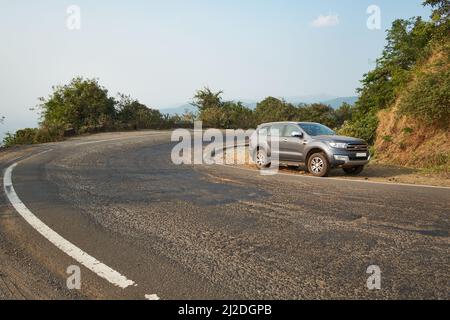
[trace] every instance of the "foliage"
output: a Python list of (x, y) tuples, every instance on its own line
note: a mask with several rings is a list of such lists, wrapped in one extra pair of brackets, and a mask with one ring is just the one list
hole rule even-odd
[(347, 136), (358, 137), (367, 141), (371, 143), (375, 141), (376, 136), (376, 132), (379, 122), (376, 112), (372, 111), (364, 114), (359, 113), (355, 114), (354, 113), (351, 121), (346, 121), (342, 127), (338, 132), (339, 134)]
[(214, 92), (207, 88), (196, 91), (192, 105), (196, 106), (199, 110), (198, 119), (202, 121), (205, 127), (209, 127), (229, 129), (244, 129), (251, 128), (256, 126), (256, 121), (254, 111), (244, 106), (241, 102), (227, 101), (222, 100), (223, 91)]
[(135, 130), (140, 129), (159, 129), (162, 127), (163, 117), (161, 113), (157, 110), (153, 110), (142, 104), (137, 100), (133, 99), (129, 96), (123, 94), (119, 94), (119, 100), (116, 104), (116, 119), (122, 124), (131, 125)]
[(405, 94), (405, 95), (401, 101), (399, 110), (401, 113), (410, 115), (414, 117), (419, 118), (431, 124), (435, 123), (442, 127), (448, 127), (450, 124), (450, 69), (444, 72), (428, 73), (421, 73), (418, 77), (417, 82)]
[(338, 124), (335, 110), (331, 107), (323, 104), (316, 103), (310, 105), (300, 106), (297, 111), (298, 116), (297, 116), (299, 120), (306, 122), (317, 122), (327, 126), (331, 128), (336, 128)]
[(450, 17), (450, 1), (446, 0), (425, 0), (424, 5), (432, 6), (433, 10), (432, 19), (439, 24), (443, 24), (447, 23)]
[(193, 101), (192, 105), (198, 108), (200, 112), (206, 111), (207, 109), (214, 108), (220, 108), (222, 103), (222, 100), (221, 95), (224, 93), (221, 91), (215, 93), (211, 91), (208, 87), (205, 87), (205, 88), (197, 91), (194, 97), (194, 101)]
[(254, 128), (261, 123), (277, 122), (281, 121), (306, 122), (319, 122), (332, 128), (339, 128), (345, 121), (350, 119), (354, 108), (347, 104), (343, 104), (337, 111), (330, 107), (330, 106), (318, 103), (309, 105), (303, 104), (296, 106), (283, 100), (272, 97), (268, 97), (257, 104), (256, 109), (253, 110), (245, 106), (240, 102), (228, 101), (223, 101), (221, 96), (223, 91), (213, 92), (208, 87), (197, 91), (192, 104), (198, 107), (199, 111), (199, 119), (203, 122), (205, 127), (210, 127), (232, 129), (243, 129)]
[[(418, 66), (424, 63), (429, 57), (434, 47), (448, 41), (448, 32), (446, 37), (442, 37), (443, 29), (448, 28), (449, 0), (429, 0), (424, 2), (424, 5), (430, 5), (433, 9), (433, 21), (427, 22), (418, 17), (407, 20), (395, 20), (387, 34), (387, 44), (381, 56), (377, 61), (377, 67), (366, 74), (361, 82), (363, 86), (358, 90), (360, 97), (354, 109), (352, 120), (346, 123), (341, 131), (364, 139), (371, 143), (375, 141), (378, 124), (377, 115), (378, 111), (390, 107), (399, 96), (409, 90), (408, 86), (417, 76)], [(418, 83), (403, 101), (401, 112), (412, 115), (419, 118), (423, 117), (430, 122), (448, 123), (449, 106), (448, 101), (448, 73), (432, 75), (428, 74), (419, 76)]]
[(34, 144), (36, 134), (38, 130), (37, 128), (25, 128), (27, 129), (18, 130), (15, 134), (7, 133), (4, 139), (3, 143), (5, 147), (8, 147), (17, 144)]
[(405, 128), (403, 128), (402, 132), (407, 135), (411, 135), (414, 131), (414, 129), (407, 127)]
[(114, 108), (115, 102), (113, 98), (108, 97), (108, 92), (104, 87), (100, 86), (96, 79), (85, 79), (78, 77), (72, 80), (68, 85), (52, 87), (54, 92), (46, 99), (42, 97), (40, 107), (42, 111), (42, 125), (50, 127), (57, 127), (72, 128), (78, 133), (82, 128), (97, 127), (102, 127), (111, 125), (115, 115), (115, 110)]
[(339, 109), (336, 110), (335, 113), (337, 123), (337, 127), (341, 127), (348, 121), (352, 119), (353, 111), (354, 107), (353, 106), (349, 104), (344, 102)]
[(85, 79), (81, 77), (76, 77), (67, 85), (53, 87), (53, 93), (47, 98), (40, 98), (41, 122), (39, 128), (20, 130), (13, 134), (7, 134), (3, 142), (5, 146), (50, 142), (62, 140), (65, 136), (79, 134), (118, 130), (143, 129), (168, 129), (185, 124), (177, 117), (171, 117), (167, 115), (163, 115), (157, 110), (152, 109), (127, 95), (119, 94), (117, 101), (108, 95), (108, 90), (99, 84), (97, 79)]
[(4, 138), (3, 143), (3, 147), (10, 147), (16, 145), (29, 145), (43, 143), (53, 142), (62, 140), (64, 138), (60, 130), (46, 127), (42, 127), (40, 128), (27, 128), (16, 131), (14, 134), (8, 132)]
[(268, 97), (257, 104), (255, 111), (257, 119), (259, 123), (264, 123), (284, 121), (300, 121), (297, 108), (292, 104), (282, 100), (272, 97)]

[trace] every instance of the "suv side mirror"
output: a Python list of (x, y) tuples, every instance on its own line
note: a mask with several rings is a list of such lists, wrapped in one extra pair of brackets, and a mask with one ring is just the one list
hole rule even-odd
[(299, 138), (303, 138), (304, 136), (302, 132), (294, 131), (296, 132), (292, 132), (291, 137)]

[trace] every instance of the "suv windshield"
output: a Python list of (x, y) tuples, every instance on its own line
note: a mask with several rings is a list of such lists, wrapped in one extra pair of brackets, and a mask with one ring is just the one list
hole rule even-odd
[(334, 131), (327, 127), (323, 125), (319, 124), (315, 124), (311, 123), (312, 124), (299, 124), (302, 129), (310, 136), (332, 136), (337, 134)]

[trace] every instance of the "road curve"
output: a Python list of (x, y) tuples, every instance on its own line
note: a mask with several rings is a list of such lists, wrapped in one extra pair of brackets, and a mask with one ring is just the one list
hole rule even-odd
[[(59, 287), (64, 287), (67, 266), (80, 264), (82, 272), (82, 289), (76, 294), (84, 298), (140, 299), (154, 295), (162, 299), (280, 299), (365, 298), (395, 299), (406, 298), (449, 298), (448, 272), (450, 268), (449, 237), (450, 190), (323, 179), (312, 179), (296, 176), (261, 176), (255, 172), (220, 166), (175, 166), (171, 161), (170, 134), (158, 131), (94, 136), (33, 148), (34, 155), (46, 149), (52, 151), (24, 159), (13, 169), (12, 180), (16, 194), (30, 211), (57, 234), (110, 268), (132, 280), (136, 285), (121, 288), (105, 280), (57, 248), (23, 221), (0, 219), (0, 235), (23, 248)], [(366, 269), (373, 264), (379, 266), (382, 272), (382, 290), (368, 290)], [(5, 197), (1, 214), (15, 215)], [(4, 170), (15, 161), (1, 163)]]

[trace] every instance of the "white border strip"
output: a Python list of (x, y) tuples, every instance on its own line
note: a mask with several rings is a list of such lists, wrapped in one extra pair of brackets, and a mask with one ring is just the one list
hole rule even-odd
[(76, 143), (75, 146), (80, 146), (94, 144), (106, 142), (113, 142), (126, 140), (130, 140), (138, 138), (153, 137), (165, 136), (171, 134), (169, 133), (148, 133), (150, 134), (139, 135), (131, 137), (122, 137), (109, 139), (99, 140), (89, 141)]
[(95, 273), (102, 278), (105, 279), (114, 285), (124, 289), (135, 284), (134, 281), (128, 279), (124, 276), (94, 258), (77, 247), (73, 244), (62, 237), (46, 225), (31, 212), (19, 198), (14, 189), (12, 182), (12, 173), (17, 164), (17, 162), (6, 169), (3, 181), (5, 193), (14, 208), (32, 227), (53, 244), (65, 253), (87, 268)]
[[(12, 174), (14, 169), (23, 158), (17, 158), (21, 160), (13, 164), (6, 169), (3, 178), (3, 183), (5, 194), (12, 205), (22, 218), (44, 237), (59, 249), (96, 274), (107, 281), (116, 286), (124, 289), (130, 286), (138, 286), (135, 282), (126, 278), (118, 272), (107, 266), (85, 252), (61, 236), (50, 228), (32, 213), (19, 198), (14, 189), (12, 181)], [(161, 300), (155, 293), (150, 295), (145, 295), (146, 300)], [(31, 157), (38, 156), (52, 151), (52, 149), (30, 156)]]

